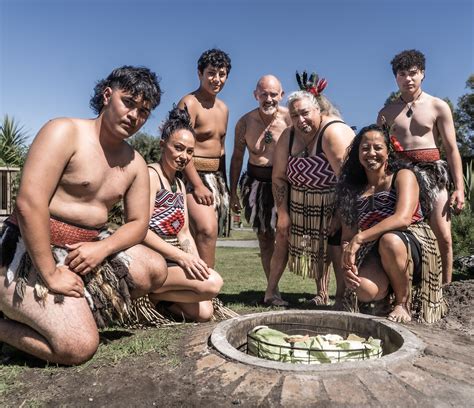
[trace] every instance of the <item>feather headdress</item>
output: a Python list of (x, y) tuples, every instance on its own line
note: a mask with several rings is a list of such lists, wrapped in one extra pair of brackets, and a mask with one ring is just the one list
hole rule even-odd
[(318, 75), (314, 72), (312, 72), (308, 80), (308, 74), (305, 70), (301, 75), (297, 70), (296, 72), (296, 78), (299, 88), (314, 95), (316, 97), (321, 94), (326, 87), (328, 82), (325, 78), (319, 79)]

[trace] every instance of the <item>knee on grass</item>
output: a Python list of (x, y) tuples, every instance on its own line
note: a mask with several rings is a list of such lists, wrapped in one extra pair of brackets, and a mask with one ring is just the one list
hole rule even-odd
[(66, 365), (78, 365), (84, 363), (92, 358), (98, 349), (99, 343), (99, 336), (97, 332), (93, 333), (87, 334), (82, 334), (62, 343), (54, 348), (55, 362)]
[(199, 323), (207, 322), (211, 320), (214, 313), (214, 309), (212, 301), (200, 301), (202, 302), (189, 304), (190, 303), (176, 303), (172, 306), (176, 307), (179, 312), (183, 314), (185, 318)]
[(211, 320), (214, 314), (214, 309), (213, 305), (211, 301), (207, 302), (201, 302), (199, 305), (197, 314), (195, 315), (193, 319), (197, 322), (207, 322)]

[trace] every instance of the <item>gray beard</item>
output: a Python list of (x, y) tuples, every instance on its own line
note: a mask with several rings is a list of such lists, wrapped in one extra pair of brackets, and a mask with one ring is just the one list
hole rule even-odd
[(265, 115), (274, 115), (277, 111), (278, 107), (274, 107), (273, 106), (266, 108), (262, 107), (261, 110)]

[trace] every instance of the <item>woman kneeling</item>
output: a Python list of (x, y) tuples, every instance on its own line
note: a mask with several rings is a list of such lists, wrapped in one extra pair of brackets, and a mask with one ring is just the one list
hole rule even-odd
[(339, 204), (344, 224), (343, 229), (343, 253), (342, 260), (346, 286), (355, 292), (360, 302), (388, 301), (389, 295), (393, 292), (395, 300), (392, 310), (388, 309), (385, 313), (390, 320), (400, 322), (409, 322), (414, 311), (420, 320), (430, 323), (437, 321), (445, 314), (446, 306), (442, 297), (441, 282), (442, 276), (438, 246), (430, 227), (424, 222), (419, 197), (419, 187), (416, 176), (411, 169), (405, 168), (397, 160), (388, 134), (375, 124), (362, 129), (354, 140), (342, 168), (337, 191)]
[(190, 232), (184, 185), (182, 181), (176, 177), (176, 172), (183, 170), (193, 156), (195, 143), (195, 134), (190, 122), (188, 111), (174, 108), (163, 126), (160, 144), (161, 150), (160, 162), (149, 165), (151, 216), (149, 227), (144, 244), (158, 252), (166, 259), (168, 267), (168, 276), (163, 286), (153, 294), (149, 295), (152, 302), (164, 301), (171, 306), (166, 308), (173, 314), (195, 321), (202, 322), (210, 320), (214, 312), (212, 300), (219, 292), (223, 283), (222, 279), (218, 273), (207, 266), (205, 262), (199, 257), (194, 240)]

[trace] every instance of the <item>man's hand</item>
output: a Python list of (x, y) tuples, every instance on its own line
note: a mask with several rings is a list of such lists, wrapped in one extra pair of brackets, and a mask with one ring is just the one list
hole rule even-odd
[(65, 259), (65, 265), (67, 265), (71, 271), (79, 274), (84, 275), (90, 272), (103, 261), (108, 254), (105, 251), (103, 245), (103, 241), (99, 241), (95, 242), (82, 242), (71, 245), (66, 245), (67, 249), (70, 251)]
[(230, 207), (233, 212), (237, 214), (239, 214), (241, 210), (241, 206), (239, 198), (237, 194), (233, 195), (231, 195), (230, 203)]
[(67, 267), (62, 265), (56, 267), (54, 273), (48, 276), (43, 276), (46, 285), (52, 292), (60, 294), (67, 296), (79, 298), (84, 296), (84, 284), (81, 278), (77, 274), (73, 272)]
[(203, 281), (208, 279), (210, 274), (209, 268), (205, 262), (197, 256), (189, 253), (183, 252), (182, 256), (178, 262), (179, 266), (183, 269), (190, 279), (194, 279)]
[(450, 206), (452, 210), (453, 210), (455, 214), (458, 214), (463, 210), (465, 202), (464, 190), (462, 189), (458, 189), (453, 192), (450, 199)]
[(195, 200), (198, 204), (210, 206), (214, 204), (214, 198), (212, 193), (206, 186), (202, 184), (203, 185), (194, 188), (193, 193)]

